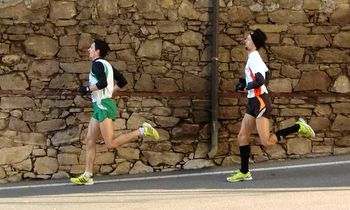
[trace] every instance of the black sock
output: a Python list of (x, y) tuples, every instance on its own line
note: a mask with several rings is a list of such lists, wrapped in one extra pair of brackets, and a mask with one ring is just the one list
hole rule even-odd
[(249, 165), (248, 167), (249, 162), (250, 150), (250, 145), (246, 145), (244, 146), (240, 146), (240, 151), (241, 163), (241, 167), (240, 171), (245, 174), (249, 171)]
[(278, 141), (280, 141), (284, 137), (292, 133), (298, 132), (299, 128), (300, 128), (299, 124), (296, 124), (292, 126), (278, 131), (276, 132), (275, 133), (276, 137), (277, 136)]

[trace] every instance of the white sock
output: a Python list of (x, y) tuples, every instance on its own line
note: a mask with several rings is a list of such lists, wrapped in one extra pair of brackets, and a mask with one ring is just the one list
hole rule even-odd
[(84, 174), (85, 177), (87, 178), (91, 178), (93, 174), (89, 172), (85, 171)]
[(142, 137), (144, 134), (144, 129), (145, 128), (141, 127), (140, 126), (139, 131)]

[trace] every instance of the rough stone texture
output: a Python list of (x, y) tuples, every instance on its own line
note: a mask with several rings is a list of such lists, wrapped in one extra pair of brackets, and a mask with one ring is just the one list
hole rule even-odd
[(59, 48), (57, 40), (44, 36), (33, 36), (25, 40), (24, 44), (26, 51), (29, 55), (33, 55), (39, 58), (51, 58), (55, 56), (58, 51)]
[(300, 155), (304, 155), (310, 153), (312, 148), (311, 143), (311, 141), (303, 139), (304, 138), (297, 138), (293, 139), (289, 139), (287, 142), (287, 153), (291, 155), (292, 154)]
[(294, 90), (296, 91), (315, 90), (328, 90), (329, 86), (330, 86), (331, 80), (328, 75), (324, 72), (306, 72), (304, 73), (303, 73), (299, 82), (296, 86)]
[(0, 165), (9, 164), (19, 163), (28, 158), (32, 151), (32, 146), (31, 146), (27, 145), (29, 146), (14, 147), (8, 148), (4, 148), (0, 149)]
[(292, 125), (297, 117), (304, 117), (318, 134), (312, 141), (290, 134), (285, 140), (271, 148), (263, 148), (256, 133), (252, 134), (252, 161), (278, 160), (339, 154), (350, 154), (349, 131), (350, 53), (349, 26), (350, 14), (348, 1), (314, 0), (220, 1), (219, 23), (218, 74), (219, 94), (218, 121), (219, 138), (218, 151), (215, 157), (207, 160), (207, 154), (210, 149), (210, 122), (212, 110), (210, 98), (212, 68), (212, 25), (211, 20), (212, 2), (208, 0), (191, 1), (187, 0), (96, 0), (86, 1), (64, 0), (60, 1), (38, 0), (0, 0), (0, 182), (35, 178), (40, 179), (64, 178), (84, 172), (86, 148), (84, 141), (92, 112), (91, 98), (78, 96), (78, 86), (87, 85), (91, 64), (87, 51), (95, 37), (107, 41), (111, 50), (106, 59), (127, 78), (129, 84), (114, 96), (118, 105), (117, 119), (113, 124), (115, 136), (137, 129), (146, 121), (156, 128), (161, 135), (159, 143), (147, 137), (142, 137), (113, 151), (106, 148), (101, 136), (98, 137), (97, 152), (94, 173), (114, 175), (231, 165), (239, 163), (239, 147), (236, 140), (247, 101), (245, 94), (235, 93), (233, 89), (239, 78), (244, 77), (243, 71), (247, 57), (244, 41), (249, 30), (259, 28), (267, 33), (267, 47), (259, 52), (269, 68), (271, 75), (269, 87), (273, 103), (271, 130), (281, 129)]
[(56, 172), (58, 168), (58, 163), (57, 159), (48, 157), (42, 157), (44, 158), (40, 158), (36, 159), (34, 167), (34, 171), (39, 174), (44, 174), (42, 175), (48, 174), (52, 174)]

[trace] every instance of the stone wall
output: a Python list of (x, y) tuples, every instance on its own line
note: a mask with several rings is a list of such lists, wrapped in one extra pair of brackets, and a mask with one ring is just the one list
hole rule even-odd
[(95, 169), (96, 174), (127, 174), (232, 165), (239, 161), (236, 137), (245, 108), (246, 100), (244, 95), (233, 92), (234, 85), (243, 74), (246, 57), (243, 41), (250, 29), (262, 28), (268, 34), (268, 48), (260, 52), (271, 70), (272, 76), (269, 87), (273, 97), (272, 130), (289, 126), (298, 116), (307, 119), (317, 132), (317, 137), (311, 140), (292, 136), (272, 148), (262, 148), (256, 135), (252, 137), (252, 160), (256, 162), (272, 159), (285, 159), (350, 153), (350, 82), (350, 4), (348, 0), (270, 0), (266, 1), (244, 0), (220, 0), (219, 25), (219, 82), (220, 86), (219, 113), (219, 151), (213, 159), (207, 159), (210, 118), (210, 57), (211, 27), (210, 18), (212, 7), (210, 0), (70, 0), (63, 1), (42, 0), (1, 0), (0, 8), (0, 182), (15, 181), (28, 178), (50, 179), (66, 177), (80, 173), (84, 170), (85, 158), (84, 138), (92, 110), (89, 98), (80, 97), (75, 90), (86, 82), (91, 63), (88, 59), (87, 50), (94, 38), (102, 38), (108, 42), (112, 50), (107, 59), (125, 75), (129, 82), (127, 88), (115, 96), (119, 109), (119, 117), (115, 122), (115, 134), (135, 129), (145, 120), (151, 121), (160, 131), (162, 141), (158, 142), (145, 138), (119, 148), (115, 151), (106, 149), (101, 138), (98, 145)]

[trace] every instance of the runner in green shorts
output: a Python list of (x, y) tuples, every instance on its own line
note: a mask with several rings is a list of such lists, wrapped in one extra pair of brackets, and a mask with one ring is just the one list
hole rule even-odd
[[(107, 54), (110, 49), (109, 48), (107, 43), (101, 40), (96, 39), (91, 45), (88, 50), (90, 59), (92, 60), (92, 69), (89, 75), (89, 85), (85, 87), (81, 87), (79, 91), (81, 95), (86, 95), (87, 93), (91, 93), (91, 97), (93, 104), (93, 114), (88, 127), (88, 132), (85, 139), (86, 147), (86, 161), (85, 172), (76, 178), (70, 178), (70, 181), (78, 185), (91, 185), (94, 183), (92, 178), (93, 172), (93, 168), (96, 152), (96, 141), (98, 138), (100, 132), (108, 149), (116, 148), (126, 143), (136, 140), (140, 136), (147, 136), (159, 141), (159, 133), (149, 123), (144, 122), (139, 129), (137, 129), (128, 133), (124, 133), (115, 138), (114, 137), (114, 133), (113, 122), (116, 118), (117, 106), (112, 98), (113, 92), (116, 89), (121, 88), (127, 84), (127, 82), (121, 73), (118, 72), (110, 63), (103, 59)], [(115, 88), (114, 83), (116, 79), (118, 88)]]

